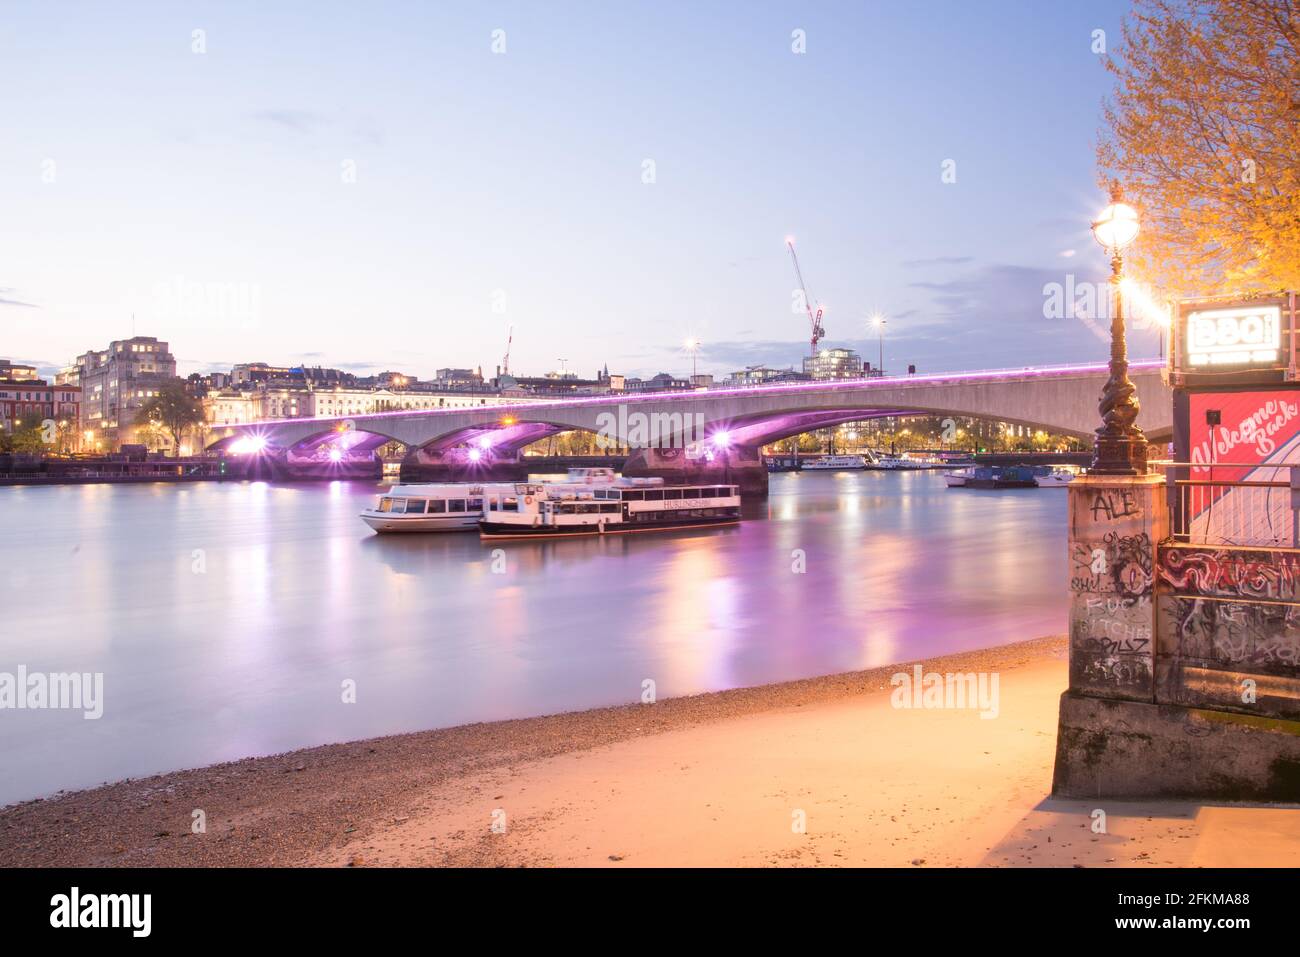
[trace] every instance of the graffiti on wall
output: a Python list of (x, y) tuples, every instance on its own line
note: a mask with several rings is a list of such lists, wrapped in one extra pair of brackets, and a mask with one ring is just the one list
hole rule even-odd
[(1252, 669), (1300, 677), (1300, 555), (1290, 551), (1218, 549), (1212, 547), (1172, 546), (1160, 548), (1158, 575), (1161, 616), (1161, 651), (1170, 655), (1214, 663), (1228, 670), (1248, 671)]

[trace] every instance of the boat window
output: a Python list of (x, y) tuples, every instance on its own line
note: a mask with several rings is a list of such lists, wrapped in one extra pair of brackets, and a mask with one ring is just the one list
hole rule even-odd
[(665, 489), (663, 493), (664, 500), (680, 500), (683, 496), (682, 489)]
[(502, 503), (502, 510), (518, 511), (518, 499), (514, 497), (506, 497)]
[(449, 512), (466, 512), (466, 504), (464, 499), (450, 499), (447, 503)]
[(480, 512), (483, 508), (483, 500), (479, 498), (472, 498), (468, 500), (467, 505), (468, 511), (473, 512)]
[(615, 489), (611, 489), (607, 491), (606, 497), (611, 500), (618, 500), (620, 497), (620, 490)]
[(406, 501), (405, 512), (408, 514), (423, 514), (425, 511), (426, 500), (420, 499), (409, 499)]
[(379, 510), (381, 512), (390, 512), (392, 509), (393, 499), (388, 497), (384, 497), (380, 499)]
[(446, 500), (436, 499), (429, 502), (429, 514), (440, 514), (446, 512)]
[(598, 489), (593, 491), (593, 497), (596, 499), (606, 499), (606, 494), (605, 490)]
[(664, 498), (664, 490), (646, 490), (645, 495), (645, 500), (650, 501), (662, 501)]
[(604, 504), (599, 507), (599, 510), (603, 513), (617, 513), (621, 510), (617, 504)]
[(644, 492), (640, 490), (622, 490), (622, 497), (624, 501), (640, 501), (644, 500)]

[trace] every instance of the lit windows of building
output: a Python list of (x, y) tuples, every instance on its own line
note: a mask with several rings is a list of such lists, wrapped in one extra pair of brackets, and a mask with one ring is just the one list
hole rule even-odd
[(814, 356), (804, 357), (802, 370), (814, 380), (841, 379), (849, 379), (862, 378), (864, 369), (863, 360), (855, 350), (844, 348), (823, 348)]

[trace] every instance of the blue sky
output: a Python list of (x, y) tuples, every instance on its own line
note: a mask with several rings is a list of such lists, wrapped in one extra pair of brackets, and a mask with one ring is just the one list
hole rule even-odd
[[(1106, 342), (1084, 322), (1043, 318), (1043, 283), (1101, 279), (1106, 269), (1087, 224), (1101, 203), (1093, 150), (1110, 81), (1092, 47), (1094, 29), (1116, 44), (1127, 2), (640, 3), (7, 3), (0, 11), (0, 85), (5, 109), (0, 159), (0, 355), (55, 366), (135, 330), (169, 340), (185, 372), (256, 360), (432, 374), (437, 367), (496, 366), (513, 324), (515, 371), (577, 370), (690, 371), (682, 339), (701, 338), (700, 370), (722, 374), (749, 363), (795, 364), (807, 348), (807, 320), (791, 311), (793, 275), (783, 237), (795, 235), (809, 290), (827, 306), (828, 344), (857, 346), (874, 362), (878, 344), (865, 319), (876, 308), (887, 314), (886, 365), (932, 371), (1104, 358)], [(1155, 338), (1137, 333), (1133, 353), (1155, 354)], [(793, 30), (806, 31), (806, 54), (791, 52)], [(956, 161), (956, 183), (941, 182), (943, 161)], [(193, 31), (202, 29), (206, 52), (193, 52)], [(492, 51), (495, 30), (504, 31), (505, 53)]]

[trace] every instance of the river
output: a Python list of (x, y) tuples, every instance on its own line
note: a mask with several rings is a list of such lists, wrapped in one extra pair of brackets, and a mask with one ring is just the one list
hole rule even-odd
[(10, 545), (0, 585), (0, 673), (103, 673), (103, 717), (89, 720), (75, 710), (0, 710), (0, 804), (103, 782), (335, 741), (639, 701), (648, 678), (661, 698), (815, 676), (1065, 632), (1066, 622), (1066, 497), (1063, 490), (949, 491), (938, 473), (773, 474), (769, 498), (746, 505), (747, 521), (734, 528), (576, 540), (484, 544), (473, 534), (374, 536), (356, 516), (379, 487), (365, 482), (319, 484), (217, 483), (0, 488), (0, 524)]

